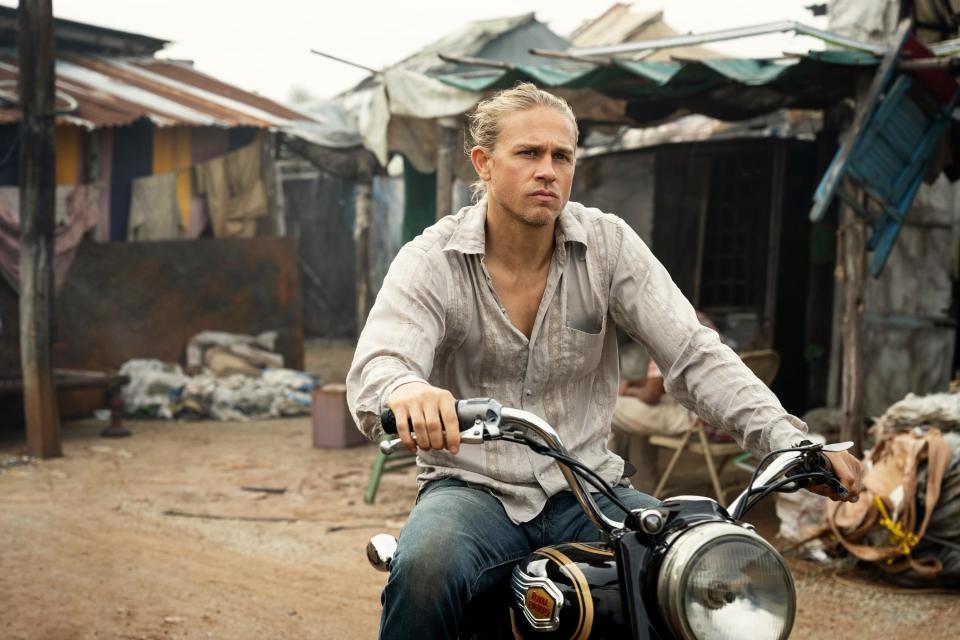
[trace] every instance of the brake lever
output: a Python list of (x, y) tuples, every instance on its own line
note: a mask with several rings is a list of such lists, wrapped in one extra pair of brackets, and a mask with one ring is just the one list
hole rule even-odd
[[(840, 452), (845, 451), (853, 446), (853, 442), (847, 441), (846, 442), (818, 445), (813, 445), (803, 453), (804, 462), (787, 473), (786, 477), (803, 473), (820, 473), (823, 478), (822, 484), (835, 492), (841, 499), (845, 499), (849, 494), (849, 490), (841, 483), (833, 472), (831, 463), (824, 453)], [(798, 488), (808, 488), (814, 484), (814, 479), (808, 478), (799, 484)]]

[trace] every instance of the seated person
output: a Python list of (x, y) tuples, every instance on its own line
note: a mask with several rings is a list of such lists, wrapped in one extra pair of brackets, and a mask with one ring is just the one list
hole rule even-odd
[[(691, 427), (697, 417), (681, 405), (669, 394), (665, 392), (663, 375), (652, 357), (649, 361), (646, 379), (626, 379), (621, 382), (612, 420), (612, 433), (609, 446), (610, 450), (619, 455), (637, 470), (630, 480), (635, 488), (646, 493), (652, 493), (658, 481), (658, 448), (650, 444), (649, 435), (680, 436)], [(717, 332), (716, 326), (704, 313), (697, 311), (698, 318), (703, 325)], [(721, 341), (730, 346), (730, 341), (721, 336)]]

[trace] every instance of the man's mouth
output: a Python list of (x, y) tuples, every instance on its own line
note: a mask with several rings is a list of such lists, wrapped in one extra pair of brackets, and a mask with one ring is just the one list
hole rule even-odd
[(547, 201), (555, 199), (558, 197), (555, 193), (547, 190), (538, 190), (529, 195), (535, 198), (542, 201)]

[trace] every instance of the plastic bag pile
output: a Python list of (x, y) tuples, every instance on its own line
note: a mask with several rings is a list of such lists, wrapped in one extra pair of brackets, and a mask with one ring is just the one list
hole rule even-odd
[(191, 419), (241, 420), (306, 415), (310, 414), (311, 390), (320, 383), (313, 375), (283, 367), (282, 355), (273, 352), (276, 336), (273, 332), (252, 336), (219, 332), (203, 332), (192, 338), (187, 347), (187, 372), (177, 364), (151, 359), (133, 359), (123, 364), (120, 372), (131, 380), (122, 390), (126, 415), (135, 417), (169, 419), (182, 418)]

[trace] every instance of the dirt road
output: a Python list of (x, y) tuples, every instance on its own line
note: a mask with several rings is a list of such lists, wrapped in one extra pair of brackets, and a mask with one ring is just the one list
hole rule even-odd
[[(186, 423), (132, 422), (133, 438), (107, 441), (96, 436), (100, 423), (75, 423), (64, 429), (64, 458), (0, 470), (0, 640), (25, 640), (214, 638), (229, 639), (347, 639), (376, 637), (382, 576), (368, 567), (364, 558), (365, 540), (378, 531), (397, 533), (414, 499), (413, 471), (385, 475), (377, 505), (365, 506), (361, 497), (375, 449), (312, 450), (308, 420), (243, 423)], [(957, 594), (906, 593), (854, 576), (839, 578), (809, 563), (792, 560), (798, 584), (800, 610), (793, 638), (937, 640), (956, 637), (960, 618)], [(20, 452), (19, 443), (0, 444), (0, 461)], [(285, 489), (284, 494), (248, 490), (242, 487)]]

